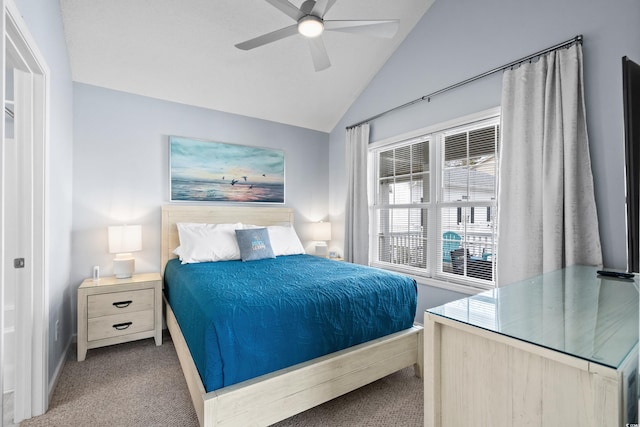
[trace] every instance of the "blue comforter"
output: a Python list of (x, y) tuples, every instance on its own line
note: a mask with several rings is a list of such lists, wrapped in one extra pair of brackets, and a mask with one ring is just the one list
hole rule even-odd
[(168, 263), (165, 272), (165, 293), (187, 343), (206, 390), (211, 391), (396, 332), (412, 326), (416, 308), (417, 290), (415, 281), (405, 276), (378, 269), (324, 259), (307, 255), (293, 255), (248, 262), (231, 261), (182, 265), (176, 258)]

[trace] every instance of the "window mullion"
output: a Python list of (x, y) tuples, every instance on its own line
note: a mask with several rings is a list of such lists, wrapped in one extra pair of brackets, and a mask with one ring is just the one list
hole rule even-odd
[(442, 169), (443, 165), (442, 160), (442, 145), (443, 137), (442, 133), (436, 133), (432, 135), (430, 147), (430, 164), (432, 175), (430, 186), (431, 201), (429, 204), (429, 214), (428, 229), (427, 233), (428, 237), (428, 254), (433, 254), (427, 258), (427, 268), (432, 277), (436, 275), (434, 273), (440, 269), (440, 261), (442, 258), (442, 248), (440, 242), (440, 219), (439, 210), (437, 207), (442, 197)]

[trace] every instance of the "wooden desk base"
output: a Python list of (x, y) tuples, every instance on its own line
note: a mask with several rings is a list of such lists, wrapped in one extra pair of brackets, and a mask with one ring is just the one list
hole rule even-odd
[(625, 383), (630, 381), (624, 376), (623, 371), (636, 375), (638, 362), (638, 347), (628, 356), (622, 369), (616, 370), (522, 341), (425, 312), (424, 346), (425, 362), (425, 426), (441, 427), (471, 425), (475, 426), (508, 427), (520, 425), (604, 427), (624, 427), (626, 420)]

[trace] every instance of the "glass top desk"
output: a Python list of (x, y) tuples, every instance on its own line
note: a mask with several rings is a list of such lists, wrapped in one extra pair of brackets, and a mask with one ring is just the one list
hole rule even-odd
[[(632, 280), (598, 277), (595, 267), (573, 266), (426, 310), (425, 316), (425, 426), (478, 425), (478, 420), (484, 420), (480, 425), (516, 425), (530, 423), (541, 425), (620, 426), (627, 422), (637, 422), (637, 381), (639, 314), (638, 276)], [(460, 407), (476, 409), (461, 412)], [(536, 416), (542, 424), (536, 424)]]

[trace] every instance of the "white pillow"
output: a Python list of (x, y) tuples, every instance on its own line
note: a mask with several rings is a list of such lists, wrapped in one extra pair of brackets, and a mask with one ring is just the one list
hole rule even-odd
[(180, 246), (174, 251), (180, 258), (183, 264), (191, 263), (236, 260), (240, 259), (240, 253), (235, 234), (235, 229), (242, 229), (242, 223), (229, 224), (177, 223), (177, 227), (180, 240)]
[[(266, 227), (268, 231), (272, 249), (275, 256), (302, 254), (306, 253), (303, 246), (293, 227), (289, 225), (273, 225)], [(243, 228), (247, 229), (252, 228), (261, 228), (263, 227), (253, 225), (243, 224)]]

